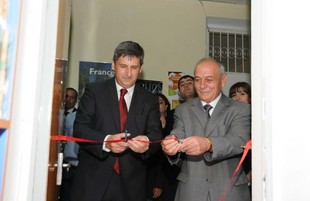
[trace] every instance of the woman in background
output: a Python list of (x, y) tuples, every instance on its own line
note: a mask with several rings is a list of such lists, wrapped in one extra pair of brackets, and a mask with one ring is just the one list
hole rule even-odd
[[(250, 85), (246, 82), (238, 82), (231, 86), (229, 93), (229, 97), (236, 101), (251, 104), (251, 89)], [(243, 167), (245, 172), (247, 175), (249, 182), (249, 186), (251, 186), (252, 175), (251, 172), (251, 151), (249, 151), (243, 163)]]
[(168, 119), (168, 114), (170, 113), (171, 109), (170, 103), (166, 96), (164, 94), (158, 93), (158, 98), (160, 114), (160, 119), (163, 131), (163, 135), (164, 137), (170, 134), (170, 130), (171, 131), (173, 126), (170, 119)]
[(234, 100), (246, 103), (251, 103), (251, 88), (249, 84), (245, 82), (238, 82), (231, 86), (229, 93), (229, 97), (233, 99)]
[[(152, 157), (148, 162), (147, 194), (148, 200), (159, 201), (173, 201), (177, 185), (176, 177), (179, 172), (179, 168), (175, 165), (171, 166), (161, 149), (157, 154)], [(170, 134), (173, 126), (172, 124), (173, 120), (168, 118), (171, 110), (169, 101), (165, 95), (157, 92), (160, 114), (160, 120), (162, 128), (162, 132), (164, 137)]]

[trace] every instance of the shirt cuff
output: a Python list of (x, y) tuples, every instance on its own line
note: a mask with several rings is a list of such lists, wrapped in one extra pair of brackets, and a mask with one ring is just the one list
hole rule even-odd
[(103, 150), (107, 152), (108, 152), (112, 151), (106, 147), (106, 142), (107, 138), (111, 135), (107, 135), (104, 140), (103, 144), (102, 149)]
[(148, 137), (145, 135), (144, 136), (147, 142), (148, 141), (149, 142), (150, 141)]

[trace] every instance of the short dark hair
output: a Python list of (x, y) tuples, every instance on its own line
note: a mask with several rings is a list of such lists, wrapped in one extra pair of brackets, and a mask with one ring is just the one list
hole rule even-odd
[(178, 81), (178, 89), (180, 89), (180, 84), (181, 80), (185, 79), (186, 78), (191, 78), (194, 82), (194, 77), (190, 75), (183, 75)]
[(240, 89), (243, 89), (244, 92), (247, 93), (249, 98), (251, 98), (251, 86), (246, 82), (238, 82), (236, 83), (230, 87), (229, 93), (229, 97), (232, 98), (232, 95), (237, 92), (239, 92)]
[(114, 52), (113, 59), (114, 62), (120, 58), (121, 57), (127, 56), (132, 57), (136, 57), (140, 59), (140, 63), (141, 67), (143, 65), (144, 55), (144, 51), (142, 47), (137, 43), (132, 41), (123, 41), (125, 42), (121, 42), (116, 48)]
[(78, 93), (77, 90), (71, 87), (67, 87), (66, 90), (66, 91), (70, 90), (75, 92), (76, 98), (78, 97)]

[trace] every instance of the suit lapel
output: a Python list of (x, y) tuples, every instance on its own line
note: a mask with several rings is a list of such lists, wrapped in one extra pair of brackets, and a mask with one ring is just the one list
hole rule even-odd
[(135, 119), (135, 115), (136, 117), (140, 112), (141, 114), (141, 107), (142, 109), (144, 105), (143, 100), (140, 95), (141, 93), (141, 88), (136, 84), (133, 92), (130, 107), (128, 113), (127, 119), (125, 125), (125, 127), (128, 127), (128, 125), (132, 125)]
[(199, 98), (197, 98), (192, 101), (192, 109), (198, 120), (202, 127), (205, 128), (205, 127), (207, 123), (205, 114), (204, 110), (202, 106), (202, 104)]
[(217, 125), (217, 124), (223, 116), (222, 114), (225, 113), (225, 109), (223, 109), (230, 105), (227, 98), (223, 93), (220, 99), (215, 107), (208, 124), (206, 130), (206, 136), (209, 136), (210, 134), (214, 129)]
[(118, 96), (116, 88), (115, 79), (113, 78), (108, 81), (108, 89), (106, 90), (109, 90), (110, 98), (107, 98), (108, 102), (108, 107), (112, 110), (110, 114), (112, 114), (113, 121), (115, 125), (116, 129), (120, 131), (120, 120), (119, 109), (118, 100)]
[(142, 107), (143, 105), (143, 101), (140, 97), (139, 99), (139, 94), (141, 94), (140, 91), (141, 93), (139, 86), (138, 88), (136, 84), (133, 92), (133, 93), (130, 107), (127, 119), (127, 121), (131, 119), (133, 117), (132, 114), (136, 114), (138, 109)]

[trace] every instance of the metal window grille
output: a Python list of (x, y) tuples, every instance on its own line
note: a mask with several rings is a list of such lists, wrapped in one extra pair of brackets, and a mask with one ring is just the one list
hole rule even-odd
[(209, 56), (219, 61), (226, 67), (226, 71), (229, 72), (250, 73), (250, 66), (251, 62), (250, 53), (250, 38), (249, 34), (236, 33), (232, 33), (216, 31), (210, 31), (208, 35), (209, 37)]

